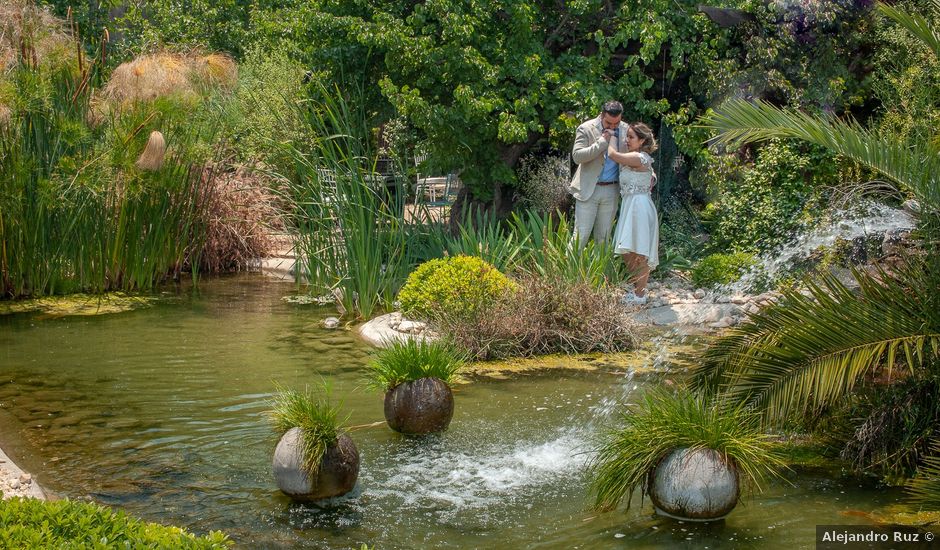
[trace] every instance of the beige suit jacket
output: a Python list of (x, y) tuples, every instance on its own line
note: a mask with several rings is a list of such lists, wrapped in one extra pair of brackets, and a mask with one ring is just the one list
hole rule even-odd
[[(583, 123), (578, 127), (572, 153), (572, 159), (578, 166), (568, 189), (575, 199), (581, 201), (588, 200), (594, 192), (595, 187), (604, 165), (605, 157), (609, 143), (603, 137), (602, 115)], [(628, 128), (628, 123), (621, 121), (619, 125), (619, 139), (625, 139)]]

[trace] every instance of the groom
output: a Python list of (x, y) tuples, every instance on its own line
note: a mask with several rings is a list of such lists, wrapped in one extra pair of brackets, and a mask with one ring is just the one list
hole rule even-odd
[(604, 104), (600, 115), (583, 123), (578, 127), (572, 153), (572, 159), (578, 166), (568, 189), (575, 199), (575, 233), (577, 237), (579, 250), (584, 248), (591, 233), (597, 245), (607, 241), (620, 200), (619, 185), (619, 164), (607, 158), (608, 145), (612, 142), (619, 145), (619, 139), (626, 136), (628, 125), (622, 121), (623, 105), (617, 101), (609, 101)]

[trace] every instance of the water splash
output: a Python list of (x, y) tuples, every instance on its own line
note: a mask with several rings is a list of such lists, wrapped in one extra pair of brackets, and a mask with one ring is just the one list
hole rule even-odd
[(757, 265), (736, 282), (723, 287), (718, 291), (717, 295), (732, 295), (752, 292), (767, 281), (775, 281), (790, 270), (798, 262), (807, 258), (821, 247), (829, 247), (840, 241), (850, 241), (856, 238), (883, 235), (889, 232), (914, 229), (915, 223), (913, 217), (903, 210), (870, 201), (866, 201), (855, 207), (836, 211), (823, 223), (798, 233), (791, 241), (780, 248), (760, 256)]

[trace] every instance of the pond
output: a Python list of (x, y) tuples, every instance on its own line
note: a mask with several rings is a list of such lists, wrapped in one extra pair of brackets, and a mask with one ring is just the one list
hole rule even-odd
[(0, 440), (5, 448), (50, 491), (61, 497), (88, 499), (121, 508), (147, 520), (184, 526), (197, 533), (223, 529), (241, 548), (357, 548), (363, 542), (381, 548), (701, 548), (705, 547), (766, 548), (812, 547), (816, 524), (863, 523), (854, 510), (866, 511), (900, 500), (901, 493), (832, 470), (802, 469), (739, 506), (725, 521), (707, 525), (682, 523), (655, 516), (649, 501), (603, 515), (590, 510), (583, 467), (598, 437), (616, 417), (616, 405), (638, 398), (645, 386), (663, 378), (659, 372), (635, 375), (620, 368), (556, 370), (497, 378), (476, 377), (456, 390), (456, 413), (448, 433), (427, 439), (406, 439), (383, 426), (358, 429), (352, 434), (362, 457), (362, 471), (354, 493), (321, 506), (294, 504), (278, 492), (271, 475), (271, 457), (276, 440), (265, 415), (276, 384), (297, 388), (327, 380), (349, 416), (348, 425), (363, 425), (383, 420), (381, 395), (366, 388), (361, 374), (371, 350), (350, 331), (329, 331), (319, 326), (332, 308), (293, 304), (282, 299), (297, 292), (294, 286), (248, 274), (201, 281), (198, 292), (162, 293), (151, 306), (107, 315), (57, 317), (35, 313), (0, 316)]

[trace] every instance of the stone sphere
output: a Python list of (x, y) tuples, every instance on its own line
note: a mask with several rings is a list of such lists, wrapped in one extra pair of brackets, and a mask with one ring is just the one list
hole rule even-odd
[(318, 500), (342, 495), (354, 489), (358, 476), (360, 460), (356, 446), (348, 435), (343, 434), (338, 437), (336, 444), (327, 448), (321, 461), (317, 476), (315, 480), (302, 468), (303, 462), (301, 452), (302, 430), (296, 427), (287, 431), (281, 438), (275, 450), (273, 460), (273, 471), (276, 482), (280, 490), (287, 495), (297, 500)]
[(677, 519), (696, 521), (710, 521), (724, 518), (737, 504), (739, 496), (739, 482), (736, 469), (724, 459), (720, 453), (712, 449), (704, 448), (697, 449), (681, 448), (673, 451), (658, 464), (651, 475), (650, 496), (657, 513)]
[(454, 402), (452, 392), (448, 385), (438, 378), (428, 377), (400, 384), (386, 393), (384, 403), (384, 414), (389, 425), (393, 430), (406, 434), (417, 435), (443, 431), (448, 427), (454, 413)]

